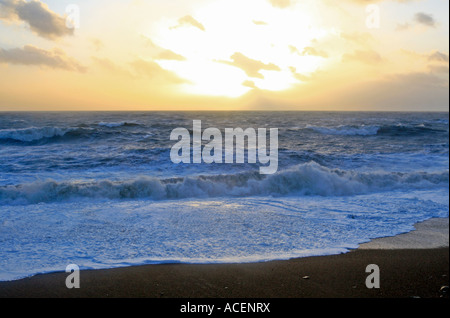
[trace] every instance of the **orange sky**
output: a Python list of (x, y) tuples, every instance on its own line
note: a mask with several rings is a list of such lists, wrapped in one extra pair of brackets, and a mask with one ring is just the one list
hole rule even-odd
[(448, 0), (373, 1), (369, 7), (364, 0), (254, 0), (239, 1), (235, 0), (105, 1), (72, 0), (68, 1), (0, 0), (0, 110), (265, 110), (448, 110), (448, 74), (449, 70), (448, 33)]

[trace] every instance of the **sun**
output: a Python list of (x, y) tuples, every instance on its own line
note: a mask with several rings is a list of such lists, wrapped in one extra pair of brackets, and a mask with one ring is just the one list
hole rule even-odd
[(314, 40), (324, 36), (324, 31), (314, 25), (313, 14), (308, 14), (308, 7), (300, 4), (288, 9), (275, 8), (268, 1), (250, 0), (243, 1), (229, 0), (215, 0), (197, 9), (192, 14), (176, 19), (163, 18), (158, 21), (147, 35), (160, 47), (171, 51), (184, 58), (179, 60), (169, 59), (157, 59), (156, 62), (162, 67), (175, 73), (188, 81), (179, 87), (184, 93), (216, 96), (239, 97), (254, 89), (277, 91), (284, 90), (302, 82), (300, 74), (309, 74), (317, 70), (323, 61), (323, 57), (310, 54), (305, 50)]

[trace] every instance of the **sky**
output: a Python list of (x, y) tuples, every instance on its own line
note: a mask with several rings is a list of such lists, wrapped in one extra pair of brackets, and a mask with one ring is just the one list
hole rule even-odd
[(448, 111), (449, 95), (449, 0), (145, 0), (77, 0), (0, 0), (0, 111), (61, 111), (206, 110), (231, 110), (372, 111)]

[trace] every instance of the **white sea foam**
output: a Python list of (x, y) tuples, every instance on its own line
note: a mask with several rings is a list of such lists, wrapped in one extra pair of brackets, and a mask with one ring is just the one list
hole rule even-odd
[(219, 263), (252, 262), (318, 255), (326, 255), (346, 252), (374, 238), (395, 235), (413, 230), (415, 223), (433, 217), (448, 217), (448, 190), (402, 191), (346, 197), (289, 197), (281, 199), (262, 197), (210, 199), (192, 199), (151, 202), (145, 200), (83, 202), (83, 201), (34, 205), (32, 210), (27, 206), (3, 206), (0, 217), (0, 240), (2, 244), (0, 251), (0, 280), (12, 280), (39, 273), (53, 271), (63, 271), (68, 264), (77, 264), (81, 269), (94, 268), (108, 268), (135, 265), (173, 262), (194, 263)]

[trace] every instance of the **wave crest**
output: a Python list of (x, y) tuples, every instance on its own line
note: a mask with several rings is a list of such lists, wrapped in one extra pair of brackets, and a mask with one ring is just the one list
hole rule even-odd
[(156, 200), (172, 200), (190, 198), (232, 197), (258, 196), (262, 195), (283, 196), (305, 196), (309, 195), (330, 196), (342, 196), (363, 194), (401, 189), (426, 189), (432, 187), (448, 187), (449, 179), (448, 171), (435, 173), (417, 172), (402, 173), (398, 172), (359, 172), (328, 168), (312, 162), (268, 176), (263, 176), (256, 172), (225, 175), (215, 175), (161, 179), (153, 177), (142, 176), (132, 180), (122, 181), (113, 181), (109, 180), (90, 182), (58, 182), (51, 180), (20, 185), (0, 187), (0, 204), (33, 204), (43, 202), (56, 202), (79, 198), (106, 199), (131, 199), (142, 198)]
[(29, 127), (31, 128), (15, 129), (8, 129), (0, 130), (0, 140), (10, 140), (24, 142), (30, 142), (37, 141), (43, 139), (57, 137), (63, 137), (66, 133), (76, 130), (73, 128), (43, 127), (37, 128), (38, 127)]

